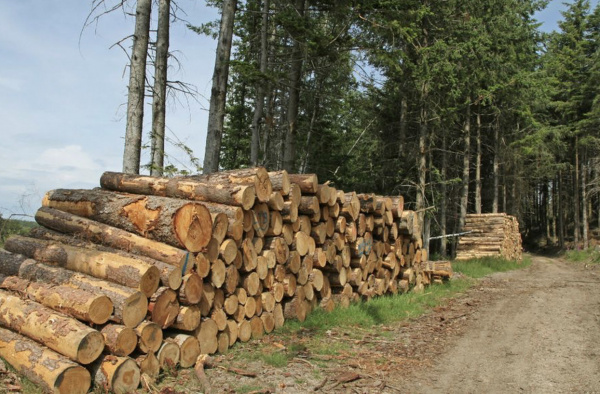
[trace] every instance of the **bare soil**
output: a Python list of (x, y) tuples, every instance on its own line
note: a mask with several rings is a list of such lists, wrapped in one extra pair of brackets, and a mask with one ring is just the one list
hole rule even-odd
[[(600, 392), (600, 267), (567, 262), (554, 258), (534, 257), (532, 265), (527, 269), (497, 274), (484, 278), (467, 292), (419, 318), (393, 326), (384, 326), (362, 332), (331, 332), (324, 345), (338, 350), (331, 356), (312, 354), (308, 349), (291, 360), (286, 367), (276, 368), (258, 360), (241, 360), (224, 356), (217, 360), (219, 367), (205, 371), (213, 392), (266, 392), (289, 393), (324, 392), (359, 393), (583, 393)], [(255, 372), (257, 377), (244, 377), (227, 370), (225, 366)], [(294, 344), (276, 342), (270, 337), (265, 337), (262, 342), (285, 350)]]

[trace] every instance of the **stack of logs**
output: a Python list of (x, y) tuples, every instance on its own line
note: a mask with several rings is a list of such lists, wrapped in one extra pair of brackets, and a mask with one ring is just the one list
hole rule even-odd
[(500, 257), (510, 260), (520, 261), (522, 258), (522, 246), (518, 220), (514, 217), (503, 213), (489, 214), (468, 214), (466, 218), (464, 230), (467, 234), (461, 236), (458, 244), (456, 260), (466, 260), (474, 258), (489, 257)]
[(14, 236), (8, 239), (0, 256), (0, 355), (24, 374), (50, 391), (87, 392), (93, 378), (98, 386), (117, 392), (129, 392), (138, 387), (141, 377), (156, 378), (162, 368), (193, 366), (198, 355), (225, 351), (236, 342), (258, 338), (283, 325), (285, 319), (302, 319), (317, 306), (328, 310), (382, 294), (420, 290), (432, 281), (449, 275), (450, 269), (425, 263), (428, 258), (416, 231), (416, 213), (403, 210), (403, 198), (347, 193), (319, 182), (314, 174), (291, 175), (284, 171), (270, 172), (260, 167), (199, 176), (164, 178), (105, 172), (101, 178), (101, 188), (90, 190), (54, 190), (47, 193), (35, 219), (42, 227), (34, 229), (28, 237)]

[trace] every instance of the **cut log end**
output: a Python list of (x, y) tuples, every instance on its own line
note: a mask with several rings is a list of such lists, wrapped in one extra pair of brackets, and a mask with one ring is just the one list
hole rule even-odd
[(204, 206), (200, 204), (186, 204), (177, 211), (173, 219), (175, 233), (181, 244), (189, 251), (194, 253), (199, 252), (208, 244), (212, 237), (212, 229), (213, 225), (210, 211)]

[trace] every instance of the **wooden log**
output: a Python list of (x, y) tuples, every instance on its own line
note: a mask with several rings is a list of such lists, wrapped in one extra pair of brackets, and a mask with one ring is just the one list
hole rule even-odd
[(112, 314), (113, 308), (113, 303), (107, 296), (100, 294), (95, 294), (68, 286), (47, 284), (47, 283), (34, 282), (14, 276), (4, 278), (0, 278), (0, 288), (18, 293), (23, 297), (28, 298), (49, 308), (73, 317), (79, 320), (89, 322), (95, 324), (103, 324), (107, 322)]
[(301, 322), (305, 320), (307, 315), (307, 309), (303, 299), (299, 297), (294, 297), (289, 301), (285, 303), (283, 313), (285, 319), (298, 320)]
[(151, 321), (157, 324), (163, 329), (164, 329), (172, 325), (176, 319), (179, 312), (179, 304), (176, 292), (167, 287), (161, 287), (150, 297), (149, 302), (148, 309)]
[(146, 354), (140, 354), (135, 356), (135, 361), (139, 368), (142, 375), (150, 377), (152, 379), (158, 379), (160, 372), (160, 367), (158, 359), (154, 353), (148, 353)]
[(255, 232), (256, 236), (262, 237), (266, 235), (268, 231), (270, 224), (270, 212), (267, 204), (263, 203), (256, 203), (252, 209), (253, 228)]
[(313, 215), (319, 213), (320, 215), (320, 207), (318, 198), (315, 196), (302, 196), (298, 208), (298, 213), (305, 215)]
[(275, 329), (280, 328), (284, 325), (285, 319), (285, 318), (283, 314), (283, 306), (280, 302), (276, 302), (275, 308), (273, 312), (274, 323)]
[(238, 338), (238, 324), (235, 320), (229, 319), (228, 319), (227, 323), (227, 327), (224, 332), (228, 333), (229, 343), (229, 347), (233, 346), (237, 340)]
[(109, 353), (116, 356), (127, 356), (135, 351), (137, 343), (137, 336), (135, 331), (131, 328), (117, 324), (108, 324), (101, 328), (101, 333), (104, 339), (105, 345)]
[(256, 272), (252, 272), (242, 278), (242, 285), (245, 290), (249, 296), (254, 296), (260, 294), (261, 291), (260, 280)]
[(255, 316), (250, 319), (251, 333), (251, 338), (255, 339), (259, 339), (263, 337), (265, 332), (263, 323), (262, 319), (258, 316)]
[(0, 356), (10, 364), (17, 372), (42, 388), (46, 392), (66, 394), (87, 393), (91, 384), (91, 378), (89, 372), (83, 367), (63, 356), (23, 336), (4, 328), (0, 328)]
[(283, 209), (284, 203), (284, 199), (282, 195), (279, 191), (274, 191), (271, 195), (267, 204), (272, 211), (280, 211)]
[(179, 312), (175, 320), (171, 326), (172, 328), (184, 331), (194, 331), (198, 327), (200, 323), (201, 315), (200, 307), (196, 305), (191, 305), (189, 306), (180, 306)]
[(162, 343), (163, 339), (163, 332), (160, 326), (154, 322), (148, 321), (143, 321), (134, 329), (138, 337), (138, 342), (137, 346), (138, 350), (144, 353), (155, 353), (160, 347)]
[(178, 247), (182, 247), (192, 252), (199, 252), (207, 245), (211, 238), (212, 232), (212, 219), (210, 213), (206, 207), (200, 204), (187, 201), (163, 197), (126, 195), (104, 190), (78, 190), (58, 189), (47, 192), (42, 202), (43, 206), (54, 208), (91, 219)]
[(188, 368), (194, 365), (198, 356), (200, 355), (200, 342), (193, 336), (175, 332), (167, 332), (165, 335), (165, 342), (172, 342), (178, 346), (180, 355), (179, 360), (179, 365), (183, 368)]
[(156, 267), (136, 259), (124, 257), (114, 253), (96, 251), (73, 247), (59, 243), (18, 236), (13, 236), (6, 241), (5, 248), (14, 253), (18, 253), (33, 258), (38, 261), (45, 262), (102, 279), (104, 279), (133, 288), (137, 288), (148, 297), (159, 287), (160, 273)]
[(329, 201), (331, 196), (331, 191), (328, 185), (326, 184), (321, 184), (317, 186), (316, 196), (319, 201), (320, 204), (328, 204)]
[(113, 315), (110, 319), (116, 322), (122, 323), (128, 327), (134, 327), (142, 321), (146, 315), (148, 307), (148, 301), (145, 295), (139, 291), (135, 290), (119, 285), (61, 268), (48, 266), (40, 264), (33, 260), (27, 258), (21, 265), (19, 272), (19, 277), (29, 280), (58, 285), (66, 285), (93, 293), (103, 294), (110, 298), (114, 306)]
[(53, 241), (71, 246), (102, 252), (114, 253), (124, 257), (142, 261), (154, 266), (159, 270), (160, 276), (160, 282), (163, 286), (167, 286), (175, 290), (180, 287), (182, 280), (182, 269), (191, 272), (193, 264), (186, 265), (184, 260), (182, 267), (165, 263), (161, 261), (144, 256), (135, 255), (124, 251), (102, 245), (97, 244), (51, 230), (41, 227), (31, 229), (28, 235), (34, 238)]
[(229, 333), (224, 331), (222, 331), (217, 334), (217, 352), (223, 354), (229, 349), (230, 345)]
[(251, 168), (238, 169), (216, 172), (208, 175), (196, 176), (190, 177), (194, 179), (204, 179), (213, 184), (220, 186), (226, 184), (253, 184), (256, 192), (256, 198), (261, 202), (267, 202), (272, 192), (272, 184), (268, 173), (264, 167), (255, 167)]
[(211, 217), (213, 223), (211, 236), (219, 242), (222, 242), (226, 237), (229, 225), (229, 220), (227, 216), (223, 213), (211, 213)]
[(298, 216), (298, 204), (294, 204), (291, 200), (285, 200), (282, 208), (280, 212), (282, 217), (282, 221), (285, 223), (293, 223), (297, 222)]
[(161, 242), (154, 241), (118, 228), (48, 207), (41, 207), (36, 213), (35, 218), (38, 223), (43, 226), (63, 233), (77, 235), (78, 238), (100, 244), (134, 254), (145, 256), (172, 265), (181, 267), (187, 255), (186, 251)]
[(281, 170), (279, 171), (268, 172), (269, 177), (271, 181), (272, 186), (272, 190), (280, 192), (283, 196), (287, 196), (290, 191), (290, 180), (288, 174), (286, 170)]
[(227, 268), (225, 264), (222, 260), (218, 259), (214, 262), (211, 265), (210, 281), (215, 288), (219, 288), (222, 287), (226, 280)]
[(261, 320), (263, 325), (263, 329), (265, 333), (271, 333), (275, 328), (275, 321), (274, 314), (271, 312), (263, 312), (263, 314), (261, 314), (260, 319)]
[(101, 387), (108, 391), (121, 394), (130, 393), (134, 391), (138, 388), (140, 381), (140, 369), (135, 361), (128, 357), (120, 357), (109, 355), (105, 355), (94, 364), (91, 369), (95, 384), (99, 387)]
[(345, 193), (344, 198), (342, 205), (341, 214), (345, 216), (348, 220), (354, 221), (357, 219), (360, 212), (360, 202), (355, 192)]
[(174, 178), (144, 176), (111, 172), (105, 172), (100, 179), (101, 186), (106, 189), (137, 194), (164, 196), (198, 201), (213, 202), (242, 207), (249, 210), (255, 202), (256, 194), (254, 185), (246, 184), (214, 184), (201, 178), (185, 177), (172, 177)]
[(97, 331), (74, 319), (55, 312), (35, 302), (23, 300), (4, 291), (0, 291), (0, 325), (4, 327), (20, 333), (39, 342), (81, 364), (89, 364), (98, 358), (104, 348), (104, 341), (102, 335)]
[(302, 192), (303, 193), (309, 193), (314, 194), (317, 192), (318, 184), (318, 178), (316, 174), (288, 174), (289, 180), (291, 184), (297, 184)]
[(269, 217), (270, 215), (270, 222), (269, 227), (265, 235), (270, 236), (277, 236), (281, 234), (283, 229), (283, 219), (281, 214), (277, 211), (271, 211)]
[(218, 331), (217, 324), (211, 319), (204, 319), (201, 323), (199, 328), (196, 331), (196, 337), (200, 344), (201, 354), (213, 354), (217, 351), (218, 347), (218, 341), (217, 337)]
[(161, 346), (157, 352), (157, 356), (159, 364), (162, 369), (169, 368), (173, 368), (179, 363), (180, 355), (180, 349), (177, 343), (169, 341), (164, 341)]
[(181, 286), (178, 290), (178, 299), (181, 304), (186, 305), (194, 305), (199, 303), (201, 299), (202, 295), (203, 287), (203, 280), (197, 273), (191, 273), (183, 277)]
[(251, 339), (252, 335), (252, 327), (249, 321), (245, 319), (238, 323), (238, 339), (242, 342), (247, 342)]

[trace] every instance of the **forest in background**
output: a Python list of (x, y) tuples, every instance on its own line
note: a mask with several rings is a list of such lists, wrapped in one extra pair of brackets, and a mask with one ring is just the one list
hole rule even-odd
[[(505, 212), (517, 216), (526, 239), (542, 238), (561, 247), (577, 245), (587, 247), (591, 226), (600, 226), (600, 165), (598, 161), (600, 114), (600, 6), (592, 9), (588, 0), (576, 0), (568, 5), (557, 32), (542, 34), (533, 15), (548, 3), (540, 0), (443, 1), (413, 0), (349, 1), (212, 0), (207, 3), (221, 10), (221, 20), (190, 28), (200, 34), (213, 35), (218, 41), (203, 172), (259, 165), (271, 170), (284, 169), (292, 173), (316, 173), (321, 181), (331, 181), (336, 188), (388, 195), (403, 194), (408, 208), (419, 212), (427, 248), (429, 237), (461, 232), (466, 213)], [(129, 89), (128, 133), (125, 141), (124, 172), (139, 172), (139, 146), (129, 145), (130, 126), (138, 125), (141, 136), (140, 105), (132, 104), (132, 96), (143, 97), (146, 88), (153, 93), (152, 162), (148, 165), (153, 175), (163, 175), (164, 114), (153, 106), (162, 93), (156, 82), (164, 78), (159, 59), (169, 58), (166, 16), (177, 9), (170, 0), (160, 0), (156, 39), (148, 39), (151, 0), (138, 0)], [(135, 81), (134, 62), (141, 59), (145, 70), (147, 56), (155, 67), (154, 88), (147, 87), (145, 75)], [(443, 255), (452, 251), (451, 241), (443, 238), (430, 249)], [(140, 37), (150, 42), (151, 55), (139, 51)], [(163, 137), (155, 126), (162, 116)], [(138, 30), (139, 21), (148, 21)]]

